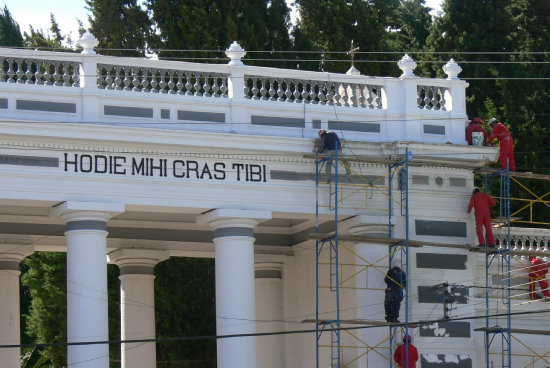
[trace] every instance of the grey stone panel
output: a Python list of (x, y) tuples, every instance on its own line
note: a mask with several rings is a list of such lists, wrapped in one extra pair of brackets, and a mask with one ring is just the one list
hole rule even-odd
[(438, 236), (461, 237), (467, 237), (466, 222), (450, 221), (443, 221), (421, 220), (415, 220), (416, 235)]
[(238, 227), (224, 227), (226, 228), (221, 228), (215, 229), (214, 233), (214, 237), (217, 238), (232, 236), (241, 236), (252, 237), (254, 236), (252, 228)]
[(421, 354), (421, 368), (472, 368), (472, 360), (469, 356), (465, 356), (453, 354), (437, 354), (437, 358), (435, 354)]
[(201, 121), (206, 122), (225, 123), (225, 113), (203, 112), (196, 111), (178, 110), (177, 113), (177, 119), (180, 120)]
[(321, 127), (321, 120), (314, 120), (316, 119), (312, 120), (312, 125), (313, 129), (320, 129)]
[(151, 108), (132, 107), (120, 106), (116, 106), (104, 105), (104, 115), (119, 116), (131, 117), (144, 118), (153, 118), (153, 109)]
[(447, 269), (466, 270), (466, 264), (468, 259), (467, 255), (459, 254), (452, 254), (430, 253), (416, 253), (417, 268), (442, 269)]
[(170, 119), (170, 110), (168, 109), (161, 109), (161, 119)]
[(23, 100), (16, 100), (16, 108), (19, 110), (42, 111), (49, 112), (76, 113), (76, 103), (68, 103), (45, 101)]
[(457, 322), (443, 321), (441, 322), (436, 322), (420, 326), (419, 336), (424, 337), (450, 337), (471, 338), (471, 328), (469, 322)]
[(255, 270), (255, 278), (258, 279), (267, 279), (265, 278), (274, 279), (281, 279), (281, 271), (279, 270)]
[[(418, 286), (418, 299), (419, 303), (443, 303), (443, 288), (435, 288), (432, 286)], [(465, 287), (456, 287), (452, 292), (456, 298), (455, 303), (458, 304), (466, 304), (468, 297), (469, 293), (469, 289)]]
[(3, 98), (0, 98), (0, 108), (3, 109), (7, 109), (8, 107), (8, 100)]
[(329, 130), (337, 130), (335, 131), (341, 130), (362, 132), (375, 133), (380, 133), (381, 129), (380, 124), (376, 123), (357, 122), (335, 121), (328, 121), (328, 126)]
[(71, 221), (67, 223), (67, 231), (82, 230), (95, 230), (106, 231), (106, 222), (101, 221), (89, 220), (84, 220), (80, 221)]
[(412, 184), (417, 185), (429, 185), (429, 176), (425, 175), (412, 175)]
[[(290, 171), (280, 170), (270, 170), (270, 179), (275, 180), (300, 181), (316, 181), (316, 173), (302, 173)], [(360, 176), (356, 175), (351, 175), (347, 177), (343, 174), (339, 174), (339, 183), (345, 183), (362, 184), (366, 185), (371, 182), (377, 185), (385, 185), (386, 181), (384, 177), (377, 176), (373, 175), (364, 175)], [(318, 177), (321, 182), (327, 181), (326, 174), (323, 173)]]
[(59, 159), (57, 158), (46, 157), (30, 156), (8, 155), (0, 155), (0, 165), (10, 165), (27, 166), (50, 167), (59, 167)]
[(466, 187), (466, 178), (462, 178), (452, 177), (450, 179), (450, 186), (455, 187)]
[(123, 266), (119, 267), (120, 269), (120, 275), (136, 274), (147, 275), (154, 275), (154, 267), (144, 266), (136, 266), (126, 265), (128, 266)]
[(273, 117), (269, 116), (251, 115), (251, 124), (256, 125), (260, 125), (277, 126), (286, 127), (303, 128), (305, 127), (305, 123), (304, 119), (296, 118)]
[(3, 261), (0, 261), (0, 270), (3, 271), (9, 270), (14, 271), (19, 271), (19, 262), (17, 261), (12, 261), (7, 260)]
[(436, 125), (424, 124), (423, 127), (424, 133), (427, 134), (445, 135), (445, 126)]

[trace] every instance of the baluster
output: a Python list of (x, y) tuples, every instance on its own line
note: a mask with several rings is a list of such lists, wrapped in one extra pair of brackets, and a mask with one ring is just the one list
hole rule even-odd
[(52, 66), (51, 62), (45, 61), (44, 60), (45, 65), (44, 82), (45, 85), (52, 85), (52, 76), (51, 72), (52, 70)]
[(245, 77), (244, 90), (244, 97), (248, 99), (251, 99), (252, 96), (250, 95), (251, 91), (251, 88), (249, 87), (249, 83), (251, 84), (252, 83), (252, 79), (249, 77)]
[(144, 92), (149, 92), (150, 90), (150, 77), (151, 73), (149, 68), (143, 68), (141, 71), (141, 81), (140, 79), (141, 91)]
[(22, 67), (24, 60), (22, 59), (15, 59), (15, 63), (17, 68), (16, 73), (16, 82), (19, 83), (25, 83), (24, 79), (24, 75), (25, 75)]
[(6, 73), (8, 77), (7, 82), (10, 83), (15, 83), (16, 81), (15, 76), (15, 72), (13, 68), (14, 60), (13, 58), (7, 58), (8, 65), (8, 69)]
[(419, 108), (423, 108), (422, 104), (423, 102), (422, 94), (424, 90), (423, 86), (417, 86), (417, 105)]
[[(357, 90), (358, 91), (357, 102), (358, 107), (364, 108), (367, 107), (366, 102), (365, 91), (367, 87), (366, 85), (358, 85)], [(367, 93), (369, 93), (368, 91), (367, 89)]]
[(541, 243), (542, 251), (544, 252), (548, 252), (549, 250), (548, 238), (544, 236), (542, 236), (541, 239)]
[(54, 61), (53, 63), (54, 69), (54, 73), (52, 77), (53, 78), (53, 82), (52, 84), (56, 86), (61, 86), (62, 84), (61, 79), (61, 75), (59, 72), (60, 66), (60, 62), (58, 61)]
[(367, 107), (372, 108), (376, 107), (375, 106), (375, 100), (374, 87), (369, 85), (367, 85), (367, 90), (368, 96), (366, 99), (366, 103)]
[(433, 110), (438, 110), (440, 109), (439, 102), (439, 92), (440, 92), (439, 88), (432, 87), (432, 98), (431, 103)]
[(181, 95), (185, 93), (183, 89), (184, 88), (183, 77), (183, 73), (180, 71), (176, 71), (175, 74), (177, 79), (177, 83), (175, 85), (175, 93)]
[(349, 95), (349, 84), (347, 83), (343, 83), (342, 86), (342, 93), (343, 91), (342, 98), (342, 105), (347, 107), (350, 106)]
[(221, 75), (221, 78), (222, 84), (220, 88), (220, 93), (223, 98), (227, 97), (227, 90), (228, 92), (227, 83), (227, 75)]
[(527, 236), (527, 241), (528, 239), (529, 245), (528, 250), (531, 251), (536, 249), (533, 245), (533, 241), (530, 236)]
[(252, 95), (252, 99), (258, 100), (259, 98), (258, 93), (259, 91), (257, 87), (257, 83), (258, 79), (257, 77), (253, 77), (252, 80), (252, 87), (251, 91)]
[(203, 74), (204, 79), (203, 88), (204, 92), (203, 96), (206, 97), (210, 97), (211, 95), (210, 91), (211, 87), (209, 83), (210, 73), (205, 73), (207, 74)]
[(140, 74), (142, 71), (142, 69), (138, 67), (134, 67), (136, 68), (132, 68), (132, 78), (131, 82), (132, 88), (130, 89), (134, 92), (140, 92), (141, 90), (140, 86), (141, 86)]
[(295, 80), (294, 85), (294, 90), (293, 94), (294, 98), (294, 103), (299, 103), (301, 102), (300, 99), (301, 94), (299, 90), (299, 86), (300, 82), (299, 80)]
[(73, 64), (73, 86), (80, 86), (80, 64)]
[(195, 72), (194, 74), (195, 78), (194, 91), (194, 96), (202, 96), (202, 94), (200, 90), (201, 88), (200, 81), (201, 73), (197, 73)]
[(303, 81), (303, 87), (301, 96), (304, 103), (308, 103), (310, 102), (308, 99), (309, 92), (308, 91), (308, 85), (310, 89), (311, 88), (311, 84), (310, 81)]
[(342, 94), (343, 84), (341, 83), (337, 83), (338, 84), (335, 84), (334, 92), (335, 90), (334, 97), (334, 102), (337, 106), (341, 106), (342, 104)]
[(260, 91), (261, 99), (262, 100), (267, 100), (266, 93), (267, 95), (267, 89), (265, 88), (267, 83), (268, 83), (267, 80), (268, 79), (260, 78), (259, 79), (261, 87), (259, 93)]
[(70, 63), (66, 62), (62, 63), (63, 74), (62, 76), (63, 82), (63, 86), (68, 87), (72, 86), (71, 85), (71, 80), (70, 67), (71, 67)]
[(177, 74), (175, 70), (168, 70), (167, 72), (168, 76), (167, 91), (167, 93), (171, 94), (175, 94), (176, 92), (174, 88), (176, 84), (174, 81), (176, 79), (177, 81)]
[(192, 72), (185, 72), (185, 77), (186, 81), (185, 86), (185, 94), (188, 95), (192, 95), (192, 88), (193, 86), (191, 82), (192, 78)]
[(126, 91), (130, 91), (131, 90), (130, 86), (131, 82), (131, 77), (132, 71), (133, 71), (131, 67), (126, 66), (120, 69), (120, 70), (124, 77), (121, 83), (121, 88)]
[(431, 110), (432, 108), (432, 106), (430, 104), (432, 100), (431, 96), (430, 98), (430, 93), (433, 93), (433, 89), (429, 87), (428, 87), (426, 88), (425, 88), (424, 107), (426, 109)]
[(157, 86), (158, 88), (158, 79), (160, 72), (158, 69), (151, 69), (151, 71), (150, 92), (154, 93), (158, 93), (159, 92)]
[(285, 97), (283, 100), (284, 100), (287, 102), (291, 102), (292, 92), (290, 88), (291, 88), (291, 83), (292, 85), (293, 81), (292, 79), (285, 79), (286, 87), (286, 89), (284, 93)]
[(276, 100), (280, 102), (285, 100), (284, 99), (283, 96), (284, 96), (283, 85), (284, 82), (285, 84), (285, 79), (277, 79), (277, 88), (276, 95), (277, 93), (277, 98)]
[(382, 108), (382, 98), (381, 87), (373, 87), (376, 89), (372, 92), (374, 93), (376, 97), (375, 101), (376, 103), (376, 107), (380, 109)]
[(440, 106), (442, 111), (446, 111), (446, 104), (445, 95), (446, 89), (444, 89), (440, 88), (440, 102), (439, 100)]
[(6, 58), (4, 58), (0, 57), (0, 82), (5, 82), (6, 76), (6, 74), (4, 70), (4, 63), (6, 62)]
[(220, 96), (218, 92), (219, 92), (220, 88), (218, 85), (218, 79), (220, 76), (219, 74), (215, 73), (212, 74), (213, 78), (213, 84), (212, 89), (213, 93), (213, 97), (218, 97)]
[(318, 91), (317, 98), (319, 102), (319, 104), (324, 105), (326, 104), (326, 97), (324, 91), (326, 91), (327, 87), (326, 86), (326, 82), (321, 82), (321, 83), (318, 87)]
[(166, 80), (167, 76), (167, 72), (161, 69), (159, 69), (158, 73), (159, 77), (159, 81), (158, 86), (159, 93), (166, 94), (167, 92), (166, 88), (167, 86)]
[(329, 82), (327, 85), (327, 89), (326, 98), (327, 104), (332, 105), (334, 104), (334, 101), (335, 97), (333, 93), (332, 92), (334, 88), (334, 86), (332, 82)]
[(269, 78), (268, 83), (269, 81), (269, 88), (268, 93), (270, 102), (271, 101), (275, 101), (276, 99), (274, 96), (276, 95), (276, 91), (274, 87), (275, 79), (273, 78)]
[(114, 74), (113, 87), (114, 90), (121, 90), (122, 88), (120, 85), (121, 81), (120, 74), (121, 67), (119, 66), (113, 66), (112, 70)]
[(317, 104), (318, 103), (317, 98), (317, 94), (316, 90), (318, 87), (318, 82), (316, 81), (311, 82), (310, 80), (309, 102), (313, 104)]
[(25, 62), (26, 66), (27, 66), (25, 74), (25, 84), (35, 84), (35, 81), (33, 81), (33, 77), (34, 75), (32, 71), (32, 67), (34, 63), (35, 62), (31, 59), (26, 59)]

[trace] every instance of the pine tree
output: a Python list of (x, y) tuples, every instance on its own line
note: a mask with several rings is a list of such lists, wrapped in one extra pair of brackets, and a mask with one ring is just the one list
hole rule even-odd
[(151, 22), (146, 12), (141, 6), (137, 4), (137, 0), (86, 0), (87, 8), (93, 15), (89, 17), (90, 29), (99, 42), (98, 47), (101, 54), (108, 55), (143, 56), (151, 30)]
[(16, 21), (12, 17), (6, 4), (3, 9), (0, 9), (0, 46), (6, 46), (19, 47), (23, 46), (23, 38), (21, 34), (19, 26)]

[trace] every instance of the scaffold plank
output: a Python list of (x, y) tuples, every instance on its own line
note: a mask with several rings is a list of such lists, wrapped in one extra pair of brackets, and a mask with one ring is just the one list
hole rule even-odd
[[(531, 179), (546, 180), (550, 181), (550, 175), (540, 174), (535, 173), (531, 172), (520, 172), (514, 171), (516, 172), (510, 172), (510, 176), (513, 177), (524, 178)], [(487, 167), (483, 167), (473, 171), (477, 174), (495, 174), (500, 172), (503, 170), (496, 168)]]
[[(511, 333), (524, 334), (545, 335), (546, 335), (550, 336), (550, 331), (546, 330), (537, 330), (523, 329), (519, 329), (511, 328), (510, 331)], [(475, 331), (479, 331), (493, 333), (499, 333), (503, 331), (503, 327), (483, 327), (481, 328), (477, 328), (473, 330)]]
[[(403, 322), (390, 322), (374, 320), (351, 319), (349, 320), (340, 320), (340, 324), (364, 325), (379, 326), (394, 326), (407, 325)], [(317, 323), (321, 324), (330, 322), (332, 320), (324, 320), (306, 319), (301, 322), (304, 323)], [(416, 328), (421, 325), (418, 323), (408, 323), (409, 328)]]

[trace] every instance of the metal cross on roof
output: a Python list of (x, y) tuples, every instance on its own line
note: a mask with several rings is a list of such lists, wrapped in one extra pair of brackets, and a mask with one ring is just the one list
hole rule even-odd
[(351, 66), (354, 67), (354, 57), (355, 53), (359, 50), (359, 47), (356, 47), (354, 48), (353, 40), (351, 40), (351, 45), (350, 50), (346, 53), (349, 55), (351, 55)]

